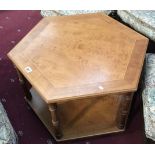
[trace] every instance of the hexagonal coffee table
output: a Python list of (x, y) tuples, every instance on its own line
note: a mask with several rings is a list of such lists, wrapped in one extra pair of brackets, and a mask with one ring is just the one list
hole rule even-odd
[[(124, 131), (125, 129), (127, 119), (133, 94), (137, 89), (148, 42), (148, 39), (106, 15), (100, 14), (86, 14), (88, 15), (83, 15), (51, 17), (47, 17), (41, 20), (13, 50), (8, 55), (17, 68), (19, 78), (25, 93), (26, 99), (30, 105), (50, 132), (58, 141), (102, 134)], [(29, 91), (25, 84), (26, 79), (32, 86), (31, 90)]]

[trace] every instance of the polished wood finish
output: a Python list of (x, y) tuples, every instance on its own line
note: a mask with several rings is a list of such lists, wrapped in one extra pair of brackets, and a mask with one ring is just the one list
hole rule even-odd
[(124, 131), (126, 124), (133, 94), (137, 89), (140, 75), (142, 68), (148, 42), (147, 38), (125, 26), (113, 19), (103, 14), (86, 14), (84, 15), (48, 17), (41, 20), (29, 33), (8, 55), (9, 57), (28, 81), (30, 82), (33, 87), (31, 91), (32, 93), (32, 100), (27, 100), (30, 105), (44, 124), (55, 138), (58, 141), (108, 133)]
[(57, 139), (58, 137), (58, 139), (62, 137), (61, 128), (60, 130), (60, 125), (57, 112), (57, 104), (55, 103), (50, 105), (49, 106), (49, 110), (51, 114), (53, 129), (54, 127), (54, 133), (56, 137)]
[(19, 81), (23, 89), (25, 96), (28, 100), (31, 100), (32, 98), (32, 96), (29, 90), (26, 85), (27, 80), (26, 79), (17, 68), (18, 67), (14, 66), (16, 70), (18, 75)]
[(123, 94), (119, 96), (119, 100), (120, 104), (119, 109), (117, 115), (116, 122), (117, 120), (117, 125), (119, 129), (123, 129), (125, 128), (128, 116), (131, 104), (133, 95), (133, 93), (125, 93), (127, 94)]
[(90, 136), (107, 134), (121, 132), (125, 130), (123, 129), (119, 129), (117, 125), (116, 119), (118, 111), (120, 105), (119, 100), (119, 94), (107, 95), (95, 98), (91, 97), (92, 98), (79, 99), (77, 100), (67, 101), (62, 104), (57, 104), (57, 111), (59, 115), (59, 120), (61, 131), (62, 137), (60, 138), (56, 136), (54, 127), (53, 126), (51, 122), (51, 114), (47, 105), (40, 96), (35, 90), (36, 89), (32, 88), (31, 93), (33, 97), (31, 101), (28, 101), (29, 104), (49, 131), (57, 141), (61, 141), (70, 139), (81, 138)]
[[(15, 63), (18, 68), (44, 99), (49, 104), (65, 100), (106, 94), (109, 93), (113, 93), (135, 91), (137, 87), (147, 46), (148, 39), (106, 15), (100, 14), (89, 14), (85, 15), (67, 16), (47, 17), (41, 20), (31, 31), (8, 55), (11, 60)], [(31, 67), (32, 72), (27, 72), (25, 67)], [(104, 89), (100, 89), (101, 86)]]

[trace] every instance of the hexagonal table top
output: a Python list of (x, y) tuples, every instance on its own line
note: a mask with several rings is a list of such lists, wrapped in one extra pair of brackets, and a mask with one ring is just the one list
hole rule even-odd
[(100, 14), (88, 14), (84, 15), (65, 16), (53, 17), (45, 17), (32, 29), (8, 55), (13, 62), (48, 104), (58, 101), (76, 98), (85, 97), (118, 92), (135, 91), (137, 88), (145, 54), (148, 42), (148, 39), (138, 33), (106, 15)]

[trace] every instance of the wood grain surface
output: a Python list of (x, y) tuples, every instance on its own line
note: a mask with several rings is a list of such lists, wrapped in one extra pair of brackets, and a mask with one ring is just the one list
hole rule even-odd
[(27, 100), (29, 104), (49, 131), (57, 141), (61, 141), (71, 139), (79, 138), (97, 135), (107, 134), (120, 132), (125, 130), (125, 127), (120, 129), (116, 126), (118, 126), (117, 114), (120, 110), (119, 94), (107, 95), (99, 97), (82, 99), (69, 101), (70, 102), (64, 102), (64, 104), (58, 104), (57, 106), (57, 110), (60, 126), (62, 137), (60, 138), (57, 137), (57, 134), (55, 134), (55, 127), (51, 124), (52, 119), (48, 106), (42, 99), (34, 89), (33, 87), (31, 90), (32, 97), (33, 96), (31, 101)]
[(87, 14), (85, 15), (51, 17), (47, 17), (42, 19), (28, 34), (8, 55), (9, 57), (21, 72), (47, 103), (61, 102), (61, 101), (85, 97), (114, 93), (136, 91), (139, 79), (148, 42), (148, 39), (106, 15), (100, 14)]

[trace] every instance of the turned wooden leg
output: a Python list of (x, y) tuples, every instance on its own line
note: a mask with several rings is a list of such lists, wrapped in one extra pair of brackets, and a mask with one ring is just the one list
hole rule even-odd
[(29, 90), (26, 85), (26, 81), (28, 81), (26, 79), (19, 70), (15, 67), (19, 78), (19, 81), (24, 91), (24, 93), (27, 100), (28, 98), (29, 102), (32, 98), (32, 96)]
[(128, 93), (124, 95), (125, 94), (123, 94), (119, 96), (120, 104), (116, 120), (117, 124), (117, 126), (119, 129), (123, 129), (125, 128), (128, 117), (129, 111), (130, 111), (130, 107), (133, 95), (133, 93)]
[(51, 114), (52, 120), (52, 124), (54, 128), (54, 131), (56, 138), (60, 139), (62, 136), (62, 134), (60, 128), (60, 124), (58, 118), (57, 109), (57, 105), (58, 104), (54, 103), (50, 105), (49, 106), (49, 110)]

